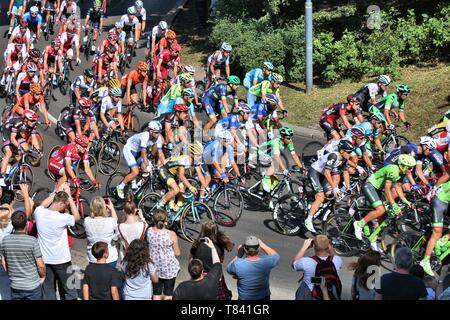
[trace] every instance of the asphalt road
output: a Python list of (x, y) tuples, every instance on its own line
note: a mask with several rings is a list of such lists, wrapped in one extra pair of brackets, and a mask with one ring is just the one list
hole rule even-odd
[[(256, 212), (245, 210), (237, 226), (225, 229), (226, 233), (230, 235), (238, 246), (249, 235), (255, 235), (277, 251), (281, 256), (280, 264), (271, 272), (272, 299), (293, 299), (298, 286), (297, 282), (301, 275), (292, 270), (291, 261), (303, 242), (303, 237), (288, 237), (275, 232), (270, 212)], [(180, 0), (144, 0), (145, 6), (148, 12), (149, 20), (147, 30), (154, 25), (172, 9), (179, 5)], [(117, 0), (112, 3), (108, 16), (106, 25), (112, 25), (133, 1), (127, 0)], [(75, 240), (73, 247), (73, 261), (82, 267), (86, 266), (85, 252), (86, 244), (85, 240)], [(47, 131), (42, 133), (44, 140), (44, 159), (47, 159), (47, 154), (52, 147), (64, 143), (54, 134), (54, 125)], [(35, 184), (33, 188), (44, 187), (53, 188), (53, 183), (44, 173), (45, 165), (44, 161), (39, 168), (34, 168)], [(183, 281), (188, 279), (187, 266), (190, 244), (181, 239), (181, 248), (182, 254), (180, 259), (182, 270), (178, 280)], [(6, 20), (7, 1), (1, 1), (0, 6), (0, 47), (5, 50), (7, 42), (3, 35), (7, 28), (5, 24)], [(56, 90), (57, 101), (52, 101), (49, 111), (56, 119), (62, 108), (68, 104), (68, 96), (63, 96)], [(345, 268), (341, 274), (344, 287), (344, 298), (349, 298), (349, 293), (351, 274), (346, 267), (348, 262), (356, 260), (345, 258)], [(108, 178), (100, 175), (99, 178), (103, 186), (101, 191), (95, 193), (83, 192), (82, 195), (89, 200), (95, 195), (99, 194), (104, 195), (104, 187)], [(82, 57), (82, 62), (80, 66), (75, 67), (75, 71), (71, 72), (72, 79), (91, 65)], [(294, 136), (294, 144), (299, 151), (310, 139), (299, 136)], [(227, 282), (235, 297), (237, 296), (236, 281), (227, 275)], [(81, 5), (83, 18), (91, 1), (84, 0)], [(145, 49), (139, 49), (137, 57), (133, 59), (133, 67), (139, 59), (145, 55)], [(139, 113), (141, 124), (150, 119), (150, 114)], [(234, 257), (236, 250), (231, 253), (226, 254), (225, 265)], [(127, 172), (125, 162), (122, 158), (120, 171)], [(36, 46), (42, 50), (44, 46), (43, 40)], [(5, 105), (4, 99), (0, 103), (2, 109)], [(3, 68), (3, 58), (0, 64)], [(200, 79), (203, 75), (196, 75)]]

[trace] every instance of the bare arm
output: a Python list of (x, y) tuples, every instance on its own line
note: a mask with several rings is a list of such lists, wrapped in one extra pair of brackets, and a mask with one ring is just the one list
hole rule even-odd
[(117, 287), (111, 287), (111, 292), (112, 300), (120, 300), (119, 292)]
[(273, 249), (267, 245), (261, 240), (259, 240), (260, 248), (268, 255), (277, 255), (278, 253)]
[(89, 300), (89, 286), (87, 284), (83, 284), (83, 300)]
[(42, 258), (43, 257), (38, 257), (35, 259), (38, 270), (39, 277), (42, 279), (44, 279), (46, 276), (46, 267), (44, 262)]
[(172, 231), (170, 231), (170, 237), (173, 242), (173, 245), (172, 245), (175, 256), (180, 256), (180, 254), (181, 254), (177, 235)]

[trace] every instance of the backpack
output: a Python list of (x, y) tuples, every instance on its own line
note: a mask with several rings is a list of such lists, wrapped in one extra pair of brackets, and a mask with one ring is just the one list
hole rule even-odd
[[(326, 280), (326, 288), (327, 286), (329, 296), (331, 300), (341, 300), (342, 284), (337, 272), (336, 268), (333, 262), (333, 256), (328, 256), (326, 260), (321, 259), (316, 256), (311, 257), (317, 264), (315, 272), (315, 277), (324, 277)], [(323, 295), (319, 285), (315, 285), (312, 291), (312, 297), (318, 300), (323, 300)]]

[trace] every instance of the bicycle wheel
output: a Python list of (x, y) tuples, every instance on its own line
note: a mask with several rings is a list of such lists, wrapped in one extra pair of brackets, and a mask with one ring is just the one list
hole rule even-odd
[[(125, 174), (121, 172), (117, 172), (112, 175), (109, 178), (106, 184), (106, 196), (110, 198), (111, 201), (116, 209), (120, 209), (123, 207), (124, 201), (118, 197), (116, 189), (117, 185), (119, 185), (123, 180), (126, 175), (127, 174)], [(127, 191), (127, 187), (126, 186), (125, 191)]]
[[(89, 178), (86, 173), (84, 165), (84, 161), (78, 161), (78, 163), (75, 171), (76, 175), (79, 179), (80, 187), (80, 189), (85, 191), (89, 191), (93, 190), (95, 186), (92, 184)], [(89, 156), (89, 165), (94, 176), (95, 177), (97, 177), (98, 171), (98, 166), (97, 162), (95, 158), (91, 153)]]
[(138, 208), (142, 210), (144, 218), (150, 223), (152, 223), (153, 212), (156, 208), (157, 205), (161, 198), (161, 195), (157, 193), (152, 192), (144, 195), (140, 201), (139, 200)]
[(405, 145), (409, 143), (409, 141), (406, 137), (399, 135), (397, 135), (395, 140), (395, 142), (393, 138), (390, 138), (388, 142), (384, 145), (384, 149), (388, 155), (393, 149), (395, 149), (403, 145)]
[(88, 38), (86, 44), (84, 48), (84, 54), (87, 61), (89, 61), (90, 55), (91, 46), (92, 38), (91, 40), (91, 36), (89, 33)]
[(216, 221), (219, 225), (226, 226), (235, 226), (240, 218), (242, 214), (244, 204), (242, 195), (235, 187), (225, 186), (225, 188), (219, 192), (215, 198), (213, 208), (214, 216)]
[(80, 239), (84, 239), (87, 237), (85, 228), (84, 223), (84, 219), (89, 213), (89, 203), (84, 198), (80, 198), (79, 200), (79, 204), (78, 208), (81, 219), (75, 222), (75, 225), (72, 227), (68, 227), (68, 229), (73, 238)]
[[(22, 164), (21, 167), (12, 174), (11, 181), (13, 185), (23, 184), (21, 183), (27, 184), (29, 188), (29, 192), (31, 193), (34, 181), (34, 177), (31, 166), (27, 164)], [(20, 192), (16, 192), (16, 197), (17, 201), (22, 202), (24, 199)]]
[[(389, 257), (392, 263), (394, 263), (395, 254), (397, 250), (403, 247), (410, 249), (413, 255), (414, 264), (418, 264), (421, 261), (425, 254), (425, 250), (427, 245), (427, 240), (423, 234), (423, 233), (411, 230), (403, 233), (393, 242), (389, 251)], [(436, 267), (436, 261), (434, 261), (435, 269)], [(431, 264), (431, 258), (430, 261)]]
[(314, 163), (317, 159), (317, 151), (318, 151), (323, 148), (323, 144), (317, 141), (311, 141), (304, 146), (302, 150), (301, 160), (306, 168), (309, 168), (313, 162)]
[(124, 57), (123, 56), (120, 60), (119, 65), (119, 70), (122, 75), (126, 74), (125, 73), (126, 67), (126, 62)]
[(48, 197), (51, 192), (50, 189), (43, 187), (41, 188), (39, 188), (30, 194), (31, 196), (29, 197), (33, 200), (34, 204), (38, 206), (44, 200)]
[(361, 244), (361, 241), (357, 239), (354, 234), (354, 230), (353, 223), (355, 221), (353, 217), (348, 214), (348, 212), (337, 212), (328, 219), (324, 228), (323, 233), (326, 234), (331, 241), (335, 249), (337, 254), (342, 256), (349, 257), (356, 255), (359, 251), (359, 248)]
[(200, 80), (195, 82), (195, 86), (197, 94), (197, 96), (199, 100), (200, 101), (203, 96), (205, 89), (206, 85), (202, 80), (201, 82)]
[(188, 241), (192, 243), (198, 236), (201, 230), (202, 225), (208, 221), (215, 221), (212, 211), (207, 205), (201, 202), (196, 201), (191, 204), (187, 204), (183, 211), (181, 215), (180, 221), (180, 225), (183, 238)]
[(66, 95), (69, 89), (70, 83), (69, 76), (70, 78), (70, 73), (68, 64), (66, 63), (67, 64), (63, 65), (63, 78), (59, 80), (61, 81), (60, 86), (60, 91), (62, 95)]
[(303, 201), (299, 201), (299, 197), (295, 195), (290, 195), (288, 194), (279, 199), (275, 205), (274, 209), (272, 213), (272, 218), (276, 227), (280, 233), (285, 235), (292, 236), (298, 235), (301, 231), (301, 227), (302, 223), (306, 217), (307, 213), (305, 206)]
[(114, 141), (110, 140), (105, 143), (100, 150), (98, 155), (98, 159), (99, 169), (102, 174), (109, 176), (115, 173), (120, 165), (121, 155), (121, 149), (119, 145)]

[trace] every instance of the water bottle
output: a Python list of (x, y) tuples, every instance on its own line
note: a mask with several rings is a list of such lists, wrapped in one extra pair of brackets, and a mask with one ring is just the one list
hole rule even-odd
[(6, 173), (6, 175), (10, 173), (11, 167), (12, 166), (8, 164), (6, 170), (5, 175)]

